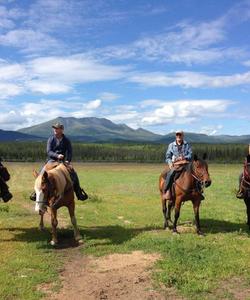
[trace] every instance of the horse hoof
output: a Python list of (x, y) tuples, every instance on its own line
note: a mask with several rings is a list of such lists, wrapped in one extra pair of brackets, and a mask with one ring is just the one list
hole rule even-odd
[(42, 232), (46, 231), (45, 230), (45, 227), (43, 226), (39, 226), (39, 230)]
[(50, 242), (51, 247), (52, 246), (56, 246), (58, 243), (52, 240)]
[(180, 234), (177, 230), (173, 230), (172, 234), (173, 232), (173, 235), (180, 235)]
[(206, 235), (202, 232), (200, 231), (197, 232), (198, 236), (203, 237)]
[(77, 240), (77, 241), (79, 245), (83, 245), (84, 243), (85, 242), (81, 239)]

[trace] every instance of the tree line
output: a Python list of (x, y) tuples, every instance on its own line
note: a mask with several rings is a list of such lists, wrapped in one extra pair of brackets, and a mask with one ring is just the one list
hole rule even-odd
[[(144, 144), (124, 143), (118, 144), (104, 143), (95, 144), (76, 142), (72, 144), (73, 148), (73, 157), (74, 161), (85, 162), (137, 162), (160, 163), (165, 161), (165, 154), (167, 145), (161, 144)], [(24, 162), (45, 161), (46, 159), (46, 142), (2, 142), (0, 145), (0, 155), (4, 161), (20, 161)], [(206, 152), (208, 160), (214, 162), (229, 163), (242, 162), (244, 158), (248, 153), (248, 145), (240, 144), (192, 144), (192, 151), (201, 157)]]

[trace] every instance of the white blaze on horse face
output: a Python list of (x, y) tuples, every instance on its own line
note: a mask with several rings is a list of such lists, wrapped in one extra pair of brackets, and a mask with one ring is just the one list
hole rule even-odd
[(35, 211), (39, 212), (40, 210), (43, 211), (44, 209), (44, 193), (41, 191), (43, 190), (35, 189), (36, 195), (36, 200)]

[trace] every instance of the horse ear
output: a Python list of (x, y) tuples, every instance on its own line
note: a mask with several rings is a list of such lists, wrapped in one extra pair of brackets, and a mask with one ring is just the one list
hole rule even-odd
[(198, 157), (195, 153), (193, 159), (195, 161), (199, 160), (198, 159)]
[(247, 159), (247, 163), (250, 163), (250, 154), (248, 154), (246, 158)]
[(204, 153), (203, 156), (203, 160), (206, 160), (207, 158), (207, 153)]
[(36, 179), (38, 177), (39, 173), (35, 170), (33, 170), (33, 175)]

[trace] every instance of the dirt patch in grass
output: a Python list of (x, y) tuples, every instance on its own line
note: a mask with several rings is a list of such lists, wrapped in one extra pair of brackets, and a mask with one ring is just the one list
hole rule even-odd
[(88, 300), (95, 299), (168, 299), (183, 299), (178, 297), (173, 289), (154, 288), (151, 276), (151, 271), (153, 264), (161, 257), (157, 254), (146, 254), (141, 251), (135, 251), (129, 254), (114, 254), (98, 258), (90, 256), (83, 256), (74, 249), (74, 255), (66, 262), (64, 270), (61, 273), (62, 288), (56, 293), (49, 291), (48, 287), (43, 286), (42, 290), (47, 293), (47, 299), (58, 299), (62, 300), (67, 299), (84, 299)]
[(250, 287), (246, 282), (246, 281), (240, 278), (236, 278), (234, 277), (221, 283), (219, 288), (215, 290), (214, 294), (214, 296), (215, 294), (217, 299), (226, 299), (241, 300), (245, 300), (250, 299)]

